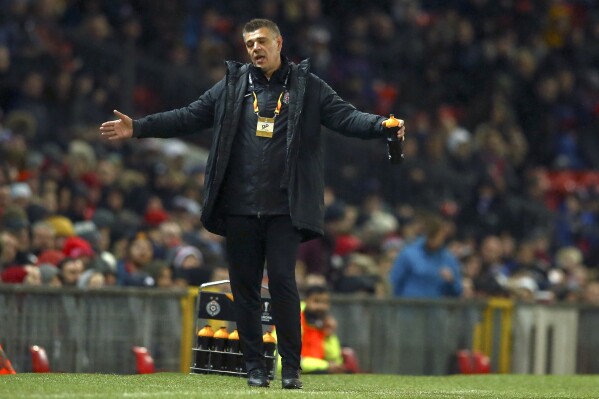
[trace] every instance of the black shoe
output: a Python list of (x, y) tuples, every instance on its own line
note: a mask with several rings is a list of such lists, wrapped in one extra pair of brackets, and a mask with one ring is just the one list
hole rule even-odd
[(268, 374), (266, 370), (261, 368), (257, 368), (252, 370), (248, 372), (248, 386), (253, 387), (269, 387), (270, 383), (268, 378)]
[(282, 389), (302, 389), (303, 385), (300, 379), (299, 371), (295, 369), (291, 369), (283, 368), (282, 373)]

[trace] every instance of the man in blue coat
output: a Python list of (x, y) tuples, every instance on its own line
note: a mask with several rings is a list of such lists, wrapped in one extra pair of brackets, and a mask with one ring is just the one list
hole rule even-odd
[(118, 119), (103, 123), (99, 130), (109, 139), (182, 136), (212, 127), (214, 136), (207, 163), (202, 221), (207, 230), (227, 237), (227, 252), (232, 291), (235, 299), (235, 313), (250, 386), (268, 387), (269, 383), (262, 349), (261, 330), (260, 287), (265, 261), (268, 273), (273, 315), (278, 335), (278, 349), (282, 359), (282, 388), (297, 389), (303, 387), (299, 378), (301, 348), (300, 303), (294, 276), (296, 254), (299, 243), (323, 234), (324, 198), (323, 155), (321, 139), (321, 125), (345, 135), (366, 139), (383, 138), (402, 139), (405, 132), (403, 122), (389, 124), (384, 117), (361, 112), (343, 100), (322, 80), (310, 72), (309, 60), (294, 65), (281, 54), (283, 39), (276, 24), (269, 20), (255, 19), (244, 25), (243, 38), (251, 64), (228, 61), (226, 77), (186, 107), (151, 115), (135, 120), (115, 110)]
[(426, 298), (459, 297), (462, 292), (462, 282), (459, 264), (456, 257), (444, 246), (451, 232), (451, 225), (437, 216), (429, 216), (424, 223), (424, 236), (418, 238), (412, 243), (404, 247), (394, 262), (390, 275), (390, 280), (394, 296), (406, 298)]

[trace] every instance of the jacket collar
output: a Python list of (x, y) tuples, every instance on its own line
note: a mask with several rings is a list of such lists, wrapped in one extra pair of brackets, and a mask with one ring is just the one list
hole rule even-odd
[(290, 63), (288, 59), (285, 55), (281, 54), (281, 67), (273, 73), (269, 81), (264, 74), (261, 69), (249, 63), (249, 72), (255, 85), (265, 85), (269, 83), (274, 83), (283, 85), (288, 75), (290, 67)]
[[(237, 78), (246, 73), (254, 66), (248, 63), (241, 63), (237, 61), (231, 61), (229, 60), (225, 62), (227, 69), (227, 73), (229, 77), (233, 77)], [(292, 62), (288, 60), (288, 58), (282, 55), (282, 65), (290, 67), (293, 69), (297, 68), (305, 74), (309, 72), (310, 66), (310, 60), (306, 59), (302, 61), (297, 65)]]

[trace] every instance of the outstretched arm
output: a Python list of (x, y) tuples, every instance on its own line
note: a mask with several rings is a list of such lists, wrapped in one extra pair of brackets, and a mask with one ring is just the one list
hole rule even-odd
[(140, 138), (153, 137), (165, 138), (185, 135), (199, 131), (213, 125), (216, 102), (223, 92), (224, 84), (224, 78), (195, 101), (185, 107), (164, 112), (153, 114), (139, 119), (133, 120), (128, 116), (116, 110), (114, 112), (119, 119), (105, 122), (100, 127), (101, 134), (111, 140), (116, 140), (134, 137)]
[(366, 139), (387, 137), (391, 134), (395, 135), (398, 139), (402, 138), (405, 133), (404, 120), (394, 118), (388, 119), (380, 116), (359, 111), (350, 103), (344, 100), (325, 82), (316, 76), (312, 75), (314, 79), (314, 83), (319, 85), (319, 92), (321, 112), (321, 123), (328, 128), (345, 135)]

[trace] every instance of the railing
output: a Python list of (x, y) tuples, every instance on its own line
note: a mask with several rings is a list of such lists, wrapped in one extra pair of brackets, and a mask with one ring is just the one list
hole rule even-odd
[[(332, 311), (338, 322), (338, 334), (343, 344), (354, 347), (364, 371), (376, 373), (423, 375), (440, 375), (448, 373), (452, 356), (459, 349), (478, 350), (490, 356), (493, 372), (506, 373), (566, 374), (599, 372), (599, 308), (595, 307), (570, 305), (516, 304), (508, 300), (470, 301), (448, 300), (384, 300), (336, 296), (332, 302)], [(136, 345), (148, 347), (159, 370), (189, 372), (197, 290), (181, 291), (167, 291), (155, 289), (135, 289), (107, 288), (99, 290), (61, 289), (0, 285), (0, 340), (18, 371), (30, 371), (29, 345), (39, 345), (45, 347), (53, 371), (78, 372), (135, 373), (135, 364), (131, 348)]]
[(345, 298), (336, 297), (333, 303), (333, 312), (338, 322), (338, 334), (343, 344), (353, 347), (357, 353), (363, 369), (375, 373), (442, 375), (447, 374), (449, 367), (449, 359), (460, 348), (473, 348), (475, 328), (482, 319), (485, 306), (483, 302), (407, 300), (385, 300)]
[(78, 372), (135, 373), (134, 357), (131, 351), (133, 346), (146, 346), (153, 355), (157, 369), (175, 371), (180, 369), (182, 323), (181, 300), (186, 297), (186, 292), (178, 292), (142, 289), (106, 289), (98, 290), (58, 289), (18, 286), (0, 286), (0, 342), (9, 353), (10, 359), (17, 370), (30, 371), (29, 345), (38, 345), (45, 348), (53, 371)]
[(577, 367), (576, 372), (581, 373), (595, 374), (599, 373), (599, 307), (584, 306), (579, 309), (577, 343), (577, 359), (576, 363)]

